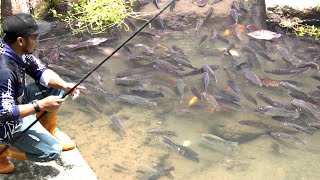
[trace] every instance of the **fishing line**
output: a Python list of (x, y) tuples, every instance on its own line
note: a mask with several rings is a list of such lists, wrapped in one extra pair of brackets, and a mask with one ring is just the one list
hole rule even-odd
[[(109, 59), (118, 51), (128, 42), (140, 32), (149, 24), (156, 18), (165, 11), (168, 7), (172, 5), (176, 0), (173, 0), (167, 5), (158, 13), (146, 23), (125, 41), (117, 48), (105, 59), (93, 69), (84, 77), (77, 83), (67, 92), (61, 97), (64, 98), (77, 88), (83, 81), (87, 78), (96, 70), (101, 66)], [(15, 134), (15, 136), (11, 138), (5, 146), (0, 151), (0, 155), (4, 153), (10, 146), (9, 144), (13, 145), (15, 143), (22, 138), (29, 129), (36, 123), (45, 115), (49, 112), (46, 111), (43, 113), (33, 122), (23, 131)]]

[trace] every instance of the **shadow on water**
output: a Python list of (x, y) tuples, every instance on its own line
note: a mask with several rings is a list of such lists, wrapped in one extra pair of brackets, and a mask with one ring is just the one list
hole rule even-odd
[[(93, 169), (101, 179), (134, 179), (142, 177), (189, 179), (209, 179), (213, 177), (220, 179), (272, 179), (293, 179), (319, 178), (319, 157), (315, 150), (320, 148), (318, 132), (307, 126), (298, 126), (296, 114), (306, 110), (305, 105), (290, 106), (293, 99), (299, 98), (312, 103), (319, 102), (316, 97), (310, 97), (308, 93), (317, 89), (319, 55), (319, 46), (306, 39), (284, 36), (270, 40), (258, 40), (247, 35), (248, 29), (261, 28), (261, 18), (257, 12), (261, 5), (252, 3), (257, 1), (245, 1), (234, 3), (226, 0), (201, 8), (190, 2), (178, 1), (174, 11), (163, 16), (164, 29), (160, 28), (162, 21), (158, 19), (157, 29), (153, 24), (133, 39), (120, 51), (118, 56), (113, 57), (86, 80), (83, 84), (87, 89), (78, 100), (65, 102), (61, 115), (60, 127), (77, 142), (79, 149)], [(50, 56), (44, 55), (49, 64), (64, 78), (69, 81), (77, 81), (124, 41), (132, 32), (122, 32), (118, 34), (107, 35), (112, 40), (97, 39), (99, 46), (86, 43), (80, 49), (79, 44), (91, 38), (85, 36), (66, 40), (58, 43), (77, 45), (51, 51)], [(307, 112), (306, 124), (318, 122), (317, 109)], [(289, 79), (292, 84), (298, 84), (298, 90), (290, 90), (294, 97), (288, 94), (289, 87), (279, 83)], [(151, 2), (142, 10), (148, 13), (155, 10)], [(209, 7), (217, 8), (211, 16), (207, 16)], [(224, 17), (218, 14), (220, 8), (227, 10)], [(203, 12), (193, 13), (187, 10), (198, 8)], [(132, 20), (137, 27), (141, 27), (143, 22)], [(310, 130), (315, 131), (313, 137), (303, 132)], [(276, 34), (259, 34), (267, 39)], [(232, 149), (229, 153), (217, 152), (224, 149)], [(57, 59), (54, 52), (64, 54)], [(275, 120), (270, 116), (281, 116), (280, 120)], [(266, 96), (259, 99), (257, 92)], [(202, 136), (206, 136), (210, 140), (203, 141)], [(168, 137), (171, 141), (165, 141), (163, 136)], [(305, 145), (298, 142), (308, 141)], [(318, 105), (311, 103), (311, 108)], [(270, 130), (275, 133), (271, 137)], [(207, 148), (200, 145), (206, 143)], [(199, 158), (199, 162), (191, 161)], [(233, 10), (230, 16), (230, 6)], [(43, 47), (49, 42), (43, 42)], [(266, 107), (266, 111), (261, 110)]]

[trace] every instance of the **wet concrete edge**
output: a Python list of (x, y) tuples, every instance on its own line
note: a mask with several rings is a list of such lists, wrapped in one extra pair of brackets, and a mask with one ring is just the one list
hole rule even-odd
[(97, 180), (98, 178), (94, 172), (85, 160), (77, 148), (74, 149), (74, 150), (63, 152), (60, 158), (54, 161), (43, 163), (28, 161), (20, 161), (12, 159), (12, 161), (15, 166), (15, 171), (10, 174), (0, 174), (0, 179), (7, 180), (19, 180), (21, 179), (26, 180), (30, 179), (35, 180), (41, 180), (45, 179), (52, 180), (66, 180), (64, 179), (73, 180)]

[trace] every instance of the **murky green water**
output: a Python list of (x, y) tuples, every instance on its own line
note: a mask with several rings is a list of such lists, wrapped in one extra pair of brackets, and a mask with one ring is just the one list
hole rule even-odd
[[(268, 124), (283, 130), (291, 130), (281, 123), (274, 120), (270, 117), (251, 110), (255, 105), (247, 100), (244, 96), (244, 92), (248, 93), (255, 97), (259, 105), (267, 106), (255, 96), (255, 92), (260, 92), (272, 99), (285, 104), (290, 103), (293, 98), (289, 96), (284, 88), (263, 86), (260, 88), (247, 81), (240, 72), (234, 71), (236, 75), (235, 79), (241, 91), (237, 94), (240, 98), (241, 111), (235, 111), (225, 108), (218, 112), (213, 110), (207, 103), (205, 107), (198, 103), (188, 108), (188, 101), (194, 96), (189, 88), (195, 84), (203, 92), (202, 75), (184, 77), (183, 80), (186, 85), (183, 105), (176, 99), (166, 97), (155, 99), (158, 105), (152, 109), (120, 102), (117, 97), (105, 100), (101, 96), (84, 94), (76, 101), (67, 101), (61, 111), (60, 128), (76, 141), (79, 149), (100, 179), (137, 179), (143, 176), (143, 173), (136, 171), (142, 167), (161, 168), (174, 165), (175, 170), (171, 172), (175, 179), (319, 179), (319, 155), (318, 151), (320, 147), (319, 134), (315, 129), (309, 129), (316, 132), (313, 136), (300, 132), (293, 135), (308, 143), (304, 144), (281, 141), (274, 138), (262, 129), (242, 125), (237, 121), (244, 120), (251, 120)], [(221, 26), (221, 20), (217, 21), (213, 18), (201, 28), (200, 36), (196, 35), (195, 28), (174, 32), (166, 30), (164, 31), (147, 28), (145, 31), (159, 34), (152, 42), (136, 36), (130, 43), (141, 43), (153, 46), (157, 44), (169, 48), (173, 45), (179, 46), (187, 55), (193, 67), (200, 67), (204, 64), (218, 64), (220, 68), (215, 71), (218, 81), (217, 86), (222, 89), (226, 89), (227, 79), (223, 67), (232, 67), (227, 57), (223, 55), (223, 50), (228, 45), (216, 39), (212, 41), (209, 37), (199, 46), (199, 37), (205, 34), (209, 35), (214, 26), (222, 36), (225, 29)], [(140, 67), (128, 62), (128, 51), (120, 50), (121, 58), (111, 58), (97, 71), (103, 78), (104, 83), (101, 87), (111, 91), (118, 95), (122, 94), (125, 87), (115, 85), (112, 80), (119, 71)], [(161, 128), (176, 131), (178, 136), (169, 138), (177, 144), (184, 144), (198, 153), (200, 162), (192, 161), (167, 148), (158, 136), (151, 135), (144, 132), (149, 128)], [(254, 67), (250, 69), (261, 78), (266, 77), (280, 80), (289, 79), (303, 83), (302, 90), (308, 92), (316, 89), (318, 82), (309, 76), (317, 72), (312, 70), (292, 78), (288, 75), (271, 75)], [(297, 52), (311, 58), (306, 50), (312, 44), (301, 41), (297, 38), (283, 37), (270, 42), (274, 45), (280, 45), (289, 50), (291, 55)], [(171, 75), (154, 71), (143, 73), (142, 77), (151, 76), (142, 80), (150, 90), (156, 90), (156, 83), (166, 83), (173, 90), (177, 78)], [(231, 151), (222, 147), (210, 148), (201, 146), (200, 140), (203, 133), (210, 133), (230, 141), (236, 141), (240, 144)], [(248, 43), (249, 38), (244, 30), (241, 34), (243, 39), (239, 42), (233, 34), (224, 37), (236, 45), (232, 52), (239, 63), (246, 61), (247, 57), (241, 48)], [(262, 69), (287, 67), (277, 49), (273, 48), (270, 55), (276, 62), (267, 61), (259, 56)], [(106, 56), (101, 53), (101, 49), (93, 48), (89, 50), (77, 51), (77, 54), (89, 56), (95, 65), (100, 63)], [(121, 120), (127, 134), (123, 136), (111, 129), (110, 113), (116, 116)], [(106, 45), (116, 48), (131, 32), (122, 32), (123, 37), (116, 42)], [(94, 96), (99, 109), (95, 108), (83, 97)], [(125, 168), (122, 172), (114, 171), (115, 163)], [(154, 52), (159, 55), (166, 55), (161, 48)], [(141, 55), (141, 51), (132, 49), (135, 55)], [(218, 95), (218, 91), (214, 90), (209, 92)], [(183, 68), (186, 70), (178, 72), (189, 72), (189, 68)], [(95, 82), (90, 76), (88, 82)], [(160, 179), (170, 179), (166, 175)], [(259, 42), (264, 44), (264, 40)]]

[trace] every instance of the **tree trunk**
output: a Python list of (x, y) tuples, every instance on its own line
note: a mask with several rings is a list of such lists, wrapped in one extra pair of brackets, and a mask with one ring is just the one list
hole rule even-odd
[(1, 0), (1, 24), (5, 19), (13, 14), (19, 13), (20, 12), (24, 12), (28, 13), (30, 12), (29, 7), (29, 0)]

